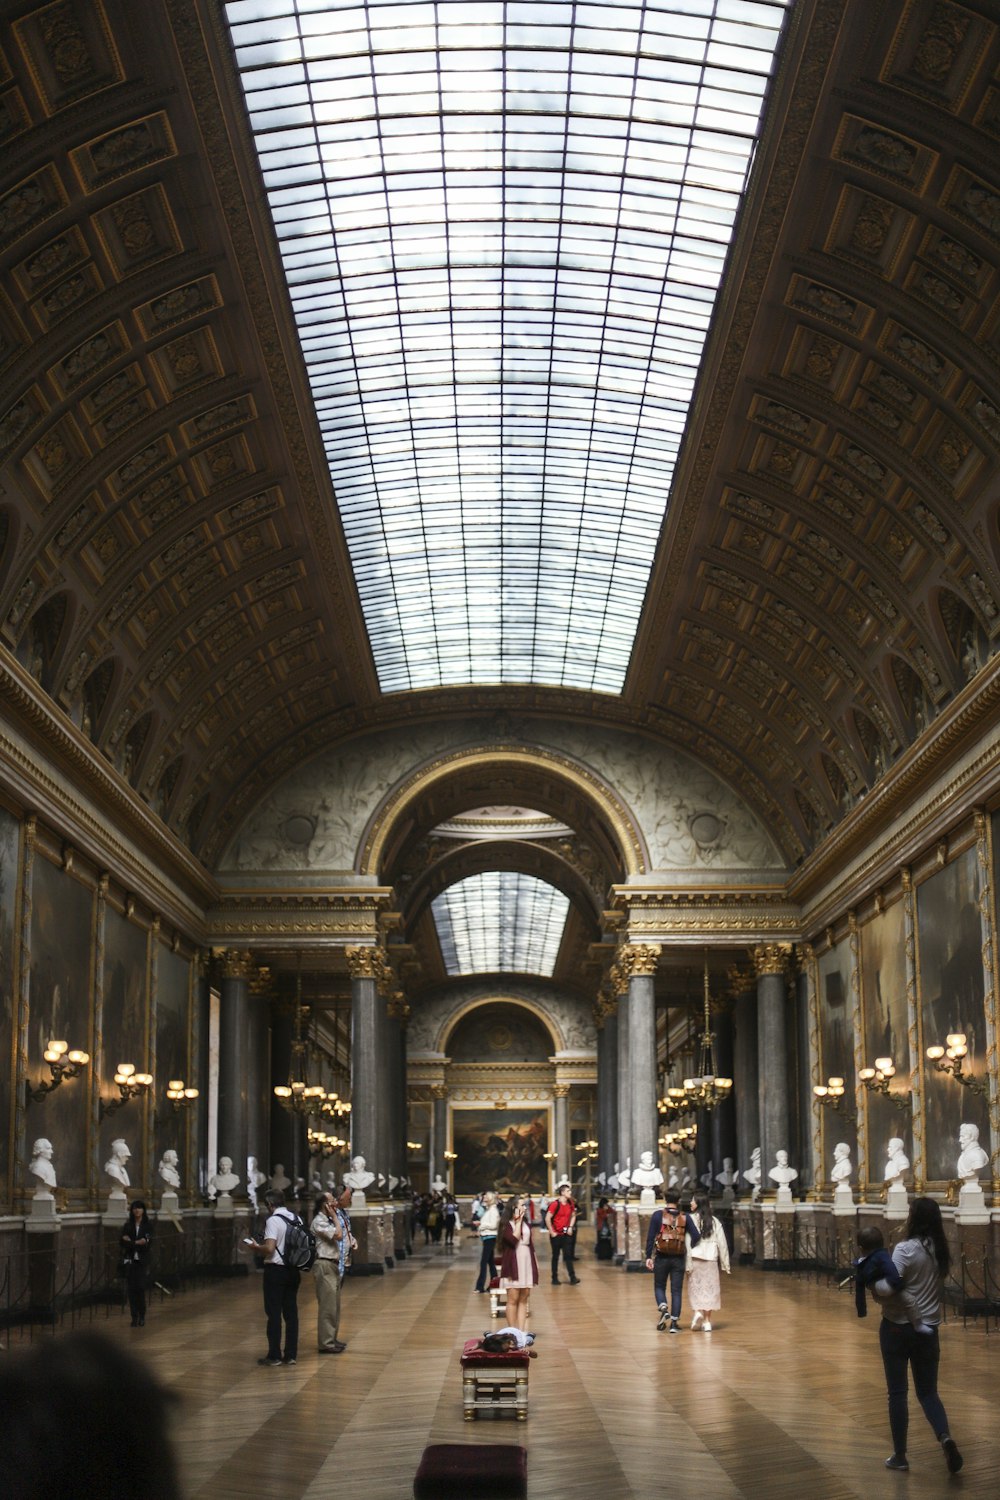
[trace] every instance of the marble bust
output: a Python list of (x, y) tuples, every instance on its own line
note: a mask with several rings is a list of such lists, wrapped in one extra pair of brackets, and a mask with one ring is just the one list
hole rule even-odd
[(721, 1184), (724, 1188), (732, 1188), (735, 1184), (739, 1174), (733, 1170), (733, 1159), (729, 1157), (723, 1157), (723, 1170), (716, 1174), (715, 1180)]
[(910, 1166), (909, 1159), (905, 1156), (904, 1144), (901, 1138), (892, 1138), (888, 1143), (888, 1157), (884, 1171), (884, 1180), (889, 1183), (897, 1183)]
[(344, 1174), (343, 1182), (354, 1191), (364, 1192), (375, 1180), (375, 1174), (367, 1170), (365, 1157), (359, 1155), (352, 1159), (350, 1171)]
[(784, 1150), (777, 1150), (775, 1164), (768, 1172), (769, 1179), (775, 1182), (781, 1187), (786, 1187), (798, 1177), (798, 1172), (788, 1164), (788, 1153)]
[(674, 1162), (670, 1162), (668, 1169), (668, 1175), (667, 1186), (671, 1188), (678, 1188), (680, 1179), (677, 1166)]
[(960, 1125), (959, 1142), (961, 1149), (957, 1164), (957, 1176), (967, 1182), (975, 1181), (978, 1177), (979, 1172), (989, 1165), (989, 1156), (979, 1143), (979, 1127), (971, 1123), (964, 1123)]
[(257, 1207), (257, 1197), (258, 1191), (267, 1181), (267, 1175), (259, 1168), (256, 1156), (249, 1155), (247, 1159), (247, 1179), (248, 1195), (252, 1208), (256, 1213)]
[(123, 1138), (112, 1141), (110, 1158), (105, 1164), (104, 1171), (113, 1181), (112, 1196), (117, 1198), (125, 1196), (120, 1189), (130, 1187), (130, 1180), (126, 1165), (132, 1154)]
[(751, 1154), (751, 1165), (743, 1172), (744, 1180), (750, 1183), (755, 1190), (759, 1188), (761, 1176), (761, 1147), (755, 1146)]
[(664, 1180), (662, 1172), (656, 1164), (651, 1150), (646, 1150), (640, 1153), (639, 1165), (631, 1171), (631, 1185), (643, 1188), (654, 1188), (662, 1185)]
[(270, 1179), (270, 1187), (281, 1191), (285, 1191), (292, 1186), (291, 1179), (288, 1178), (282, 1163), (276, 1163)]
[(180, 1186), (180, 1180), (177, 1150), (169, 1149), (164, 1152), (158, 1166), (158, 1174), (169, 1189), (176, 1191)]
[(32, 1157), (28, 1170), (36, 1179), (35, 1199), (48, 1200), (53, 1198), (53, 1189), (57, 1187), (56, 1175), (52, 1160), (53, 1150), (51, 1142), (45, 1138), (40, 1138), (34, 1142), (32, 1149)]
[(834, 1159), (831, 1171), (831, 1181), (838, 1184), (849, 1182), (853, 1171), (849, 1143), (841, 1142), (835, 1145), (834, 1152)]
[(240, 1178), (234, 1173), (232, 1160), (227, 1155), (219, 1158), (216, 1172), (209, 1180), (210, 1195), (214, 1197), (218, 1194), (231, 1194), (240, 1184)]
[[(433, 1193), (446, 1194), (448, 1190), (447, 1185), (443, 1180), (439, 1174), (436, 1174), (431, 1184), (431, 1190)], [(348, 1181), (347, 1176), (344, 1181)]]

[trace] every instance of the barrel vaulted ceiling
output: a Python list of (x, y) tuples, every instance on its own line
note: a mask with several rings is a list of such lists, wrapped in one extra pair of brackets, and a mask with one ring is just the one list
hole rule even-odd
[(362, 728), (487, 707), (584, 715), (661, 735), (712, 764), (768, 820), (791, 862), (804, 856), (987, 673), (1000, 623), (1000, 30), (994, 5), (928, 0), (857, 5), (801, 0), (792, 7), (749, 188), (711, 326), (622, 692), (508, 683), (381, 692), (299, 342), (222, 7), (206, 0), (59, 0), (53, 4), (5, 3), (0, 11), (0, 662), (8, 713), (55, 704), (52, 723), (79, 762), (89, 745), (209, 864), (261, 792), (304, 756)]

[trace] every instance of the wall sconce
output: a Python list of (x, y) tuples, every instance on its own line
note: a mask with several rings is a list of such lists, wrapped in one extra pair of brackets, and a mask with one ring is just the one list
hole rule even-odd
[(457, 1160), (457, 1153), (446, 1150), (443, 1153), (443, 1157), (445, 1161), (450, 1162)]
[(545, 1161), (549, 1163), (555, 1162), (558, 1158), (558, 1153), (554, 1151), (550, 1151), (542, 1154)]
[(406, 1141), (406, 1150), (412, 1153), (422, 1152), (424, 1148), (422, 1142)]
[(154, 1082), (151, 1074), (136, 1072), (134, 1064), (123, 1063), (118, 1065), (113, 1081), (119, 1088), (120, 1098), (109, 1103), (101, 1100), (99, 1114), (103, 1118), (114, 1113), (130, 1100), (146, 1093)]
[(844, 1101), (845, 1089), (845, 1081), (843, 1077), (830, 1076), (826, 1085), (816, 1085), (813, 1089), (814, 1096), (825, 1106), (830, 1108), (845, 1120), (855, 1120), (855, 1115), (845, 1107)]
[(887, 1098), (894, 1107), (906, 1111), (910, 1109), (911, 1093), (908, 1089), (902, 1093), (893, 1093), (890, 1089), (890, 1081), (896, 1074), (896, 1069), (891, 1057), (877, 1057), (874, 1067), (869, 1066), (859, 1070), (859, 1077), (865, 1088), (873, 1094), (879, 1094)]
[(90, 1060), (88, 1052), (76, 1049), (70, 1050), (67, 1042), (63, 1040), (50, 1040), (43, 1054), (44, 1060), (48, 1063), (52, 1077), (32, 1090), (30, 1081), (26, 1081), (27, 1102), (39, 1101), (56, 1088), (66, 1079), (77, 1077)]
[[(926, 1048), (926, 1055), (937, 1070), (951, 1076), (958, 1082), (980, 1095), (986, 1095), (988, 1088), (987, 1080), (978, 1080), (962, 1072), (962, 1064), (968, 1053), (965, 1033), (953, 1033), (946, 1036), (947, 1049), (939, 1044)], [(949, 1061), (943, 1061), (946, 1055)]]
[(589, 1161), (597, 1160), (599, 1144), (597, 1140), (586, 1140), (579, 1143), (576, 1150), (579, 1154), (578, 1167), (585, 1165)]
[(184, 1080), (169, 1080), (166, 1092), (166, 1097), (171, 1103), (175, 1112), (179, 1112), (181, 1108), (189, 1106), (199, 1097), (199, 1089), (185, 1087)]

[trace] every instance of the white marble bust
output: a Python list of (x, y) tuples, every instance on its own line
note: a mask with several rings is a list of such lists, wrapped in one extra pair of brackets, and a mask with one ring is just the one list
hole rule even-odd
[(247, 1159), (247, 1179), (248, 1195), (253, 1211), (256, 1212), (258, 1204), (257, 1197), (258, 1191), (267, 1181), (267, 1175), (259, 1168), (256, 1156), (250, 1155)]
[(977, 1180), (979, 1172), (989, 1165), (989, 1156), (979, 1142), (979, 1127), (971, 1123), (964, 1123), (960, 1125), (959, 1142), (961, 1149), (957, 1164), (957, 1176), (965, 1181)]
[(752, 1150), (750, 1167), (743, 1172), (744, 1180), (750, 1182), (754, 1188), (759, 1187), (761, 1176), (761, 1148), (757, 1146)]
[(375, 1180), (375, 1174), (366, 1168), (366, 1161), (363, 1156), (359, 1155), (352, 1159), (350, 1171), (344, 1174), (343, 1182), (354, 1191), (364, 1192)]
[(114, 1197), (124, 1196), (117, 1189), (130, 1187), (130, 1180), (126, 1165), (132, 1154), (123, 1138), (112, 1141), (110, 1158), (105, 1164), (104, 1170), (117, 1186), (111, 1190)]
[(33, 1197), (40, 1200), (49, 1200), (53, 1198), (53, 1190), (57, 1185), (56, 1174), (52, 1160), (53, 1150), (51, 1142), (45, 1138), (40, 1138), (34, 1142), (32, 1149), (32, 1157), (28, 1170), (36, 1179), (36, 1187)]
[(668, 1175), (667, 1186), (670, 1188), (678, 1188), (680, 1180), (677, 1165), (672, 1161), (668, 1167)]
[(831, 1168), (831, 1181), (838, 1184), (850, 1181), (853, 1171), (849, 1144), (845, 1142), (835, 1144), (833, 1164)]
[(733, 1159), (729, 1157), (724, 1157), (723, 1162), (723, 1169), (716, 1176), (715, 1180), (721, 1184), (724, 1188), (732, 1188), (735, 1184), (739, 1174), (733, 1170)]
[(285, 1171), (284, 1165), (280, 1163), (276, 1163), (270, 1179), (270, 1187), (282, 1191), (286, 1191), (292, 1184)]
[(215, 1173), (209, 1180), (210, 1195), (214, 1197), (217, 1194), (231, 1194), (240, 1184), (240, 1179), (233, 1171), (232, 1159), (227, 1156), (221, 1156)]
[(768, 1172), (769, 1179), (781, 1186), (786, 1187), (798, 1177), (798, 1171), (790, 1166), (788, 1162), (788, 1153), (784, 1150), (777, 1150), (775, 1164)]
[(177, 1150), (169, 1149), (164, 1152), (161, 1160), (158, 1165), (158, 1174), (168, 1188), (175, 1191), (180, 1188), (180, 1180)]
[[(439, 1174), (436, 1174), (431, 1184), (431, 1190), (433, 1193), (446, 1194), (448, 1190), (447, 1185), (443, 1180)], [(348, 1181), (347, 1176), (344, 1181)]]
[(646, 1150), (641, 1153), (638, 1166), (631, 1172), (631, 1181), (633, 1186), (654, 1188), (662, 1185), (664, 1180), (662, 1172), (656, 1164), (651, 1150)]
[(892, 1138), (888, 1143), (888, 1157), (884, 1171), (884, 1181), (894, 1183), (899, 1181), (910, 1166), (909, 1160), (905, 1154), (904, 1143), (901, 1138)]

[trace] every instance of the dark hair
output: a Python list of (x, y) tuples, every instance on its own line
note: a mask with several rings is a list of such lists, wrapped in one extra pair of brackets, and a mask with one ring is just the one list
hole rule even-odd
[(912, 1200), (903, 1238), (915, 1238), (925, 1243), (929, 1241), (937, 1264), (941, 1278), (947, 1277), (951, 1262), (951, 1254), (945, 1237), (940, 1207), (936, 1200), (921, 1195)]
[(144, 1200), (140, 1199), (136, 1199), (130, 1202), (128, 1216), (125, 1222), (125, 1226), (126, 1230), (131, 1230), (131, 1226), (134, 1225), (134, 1210), (141, 1207), (142, 1215), (139, 1228), (143, 1230), (149, 1230), (149, 1223), (147, 1213), (147, 1206)]
[(88, 1331), (44, 1338), (22, 1357), (6, 1359), (0, 1367), (0, 1409), (4, 1414), (3, 1486), (7, 1500), (73, 1500), (84, 1495), (100, 1500), (128, 1492), (134, 1475), (144, 1500), (180, 1500), (181, 1492), (168, 1431), (168, 1416), (174, 1397), (138, 1359), (101, 1334)]
[(859, 1230), (856, 1237), (856, 1242), (859, 1248), (870, 1253), (876, 1250), (884, 1248), (884, 1237), (880, 1228), (875, 1225), (868, 1225)]
[(507, 1333), (494, 1332), (483, 1336), (480, 1347), (484, 1352), (498, 1354), (508, 1353), (518, 1348), (518, 1342), (513, 1334)]
[(326, 1190), (317, 1196), (314, 1203), (314, 1217), (326, 1212), (327, 1206), (327, 1199), (330, 1195), (336, 1197), (336, 1193), (332, 1190)]
[(602, 1196), (599, 1201), (598, 1207), (602, 1208), (608, 1205), (609, 1200), (606, 1196)]
[(703, 1234), (708, 1234), (712, 1232), (714, 1220), (709, 1196), (707, 1193), (698, 1196), (695, 1201), (695, 1206), (697, 1210), (699, 1230)]
[(505, 1202), (501, 1211), (498, 1229), (502, 1232), (503, 1227), (511, 1222), (513, 1215), (522, 1199), (522, 1194), (512, 1194)]
[(282, 1190), (274, 1188), (268, 1188), (263, 1195), (263, 1201), (268, 1207), (275, 1208), (285, 1206), (285, 1196)]
[(680, 1201), (680, 1195), (677, 1190), (670, 1188), (665, 1188), (663, 1195), (665, 1203), (677, 1205)]

